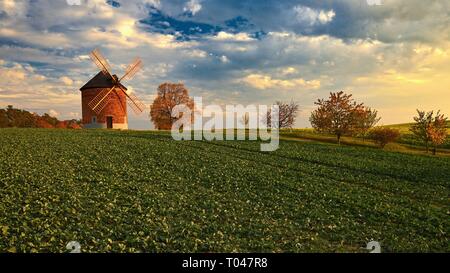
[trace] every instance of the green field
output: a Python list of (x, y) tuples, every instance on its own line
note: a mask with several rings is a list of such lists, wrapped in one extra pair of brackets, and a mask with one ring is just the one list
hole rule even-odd
[(383, 252), (449, 252), (450, 206), (450, 158), (389, 152), (367, 147), (356, 147), (295, 141), (282, 141), (278, 151), (270, 153), (260, 152), (258, 142), (176, 142), (166, 133), (155, 132), (23, 129), (0, 129), (0, 252), (65, 252), (68, 241), (79, 241), (84, 252), (366, 252), (365, 247), (370, 240), (380, 241)]

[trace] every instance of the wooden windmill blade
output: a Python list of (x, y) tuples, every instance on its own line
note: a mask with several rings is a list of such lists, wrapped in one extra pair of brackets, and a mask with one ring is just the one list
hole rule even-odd
[(137, 114), (138, 114), (142, 113), (145, 109), (145, 104), (135, 95), (131, 93), (132, 94), (128, 94), (128, 98), (131, 99), (127, 102), (129, 102), (129, 104), (135, 112)]
[(111, 68), (108, 62), (107, 61), (100, 52), (100, 50), (98, 49), (94, 49), (89, 55), (92, 60), (98, 67), (103, 73), (106, 76), (113, 78), (111, 73), (110, 72)]
[(124, 93), (128, 98), (127, 102), (136, 114), (138, 114), (142, 113), (145, 109), (145, 105), (138, 97), (131, 93), (129, 95), (123, 87), (119, 85), (119, 87)]
[(110, 89), (105, 88), (92, 99), (88, 104), (89, 107), (98, 114), (102, 111), (109, 102), (111, 99), (110, 93), (117, 87), (115, 86)]
[(120, 78), (119, 82), (123, 80), (128, 80), (130, 79), (138, 72), (143, 68), (143, 63), (141, 59), (139, 58), (135, 58), (133, 62), (128, 66), (124, 75)]

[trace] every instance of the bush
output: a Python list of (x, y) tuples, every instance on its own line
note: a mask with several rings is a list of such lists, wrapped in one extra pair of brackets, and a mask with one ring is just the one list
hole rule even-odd
[(393, 142), (394, 142), (399, 138), (400, 134), (399, 130), (387, 128), (378, 127), (373, 129), (372, 129), (369, 134), (369, 138), (375, 141), (382, 148), (384, 148), (388, 143)]

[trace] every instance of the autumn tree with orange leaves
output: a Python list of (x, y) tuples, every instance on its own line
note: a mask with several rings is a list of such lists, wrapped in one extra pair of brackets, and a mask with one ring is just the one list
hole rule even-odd
[(337, 93), (330, 93), (329, 99), (319, 99), (315, 104), (319, 107), (312, 112), (310, 119), (311, 124), (315, 130), (321, 133), (327, 133), (335, 135), (339, 144), (342, 136), (356, 133), (360, 128), (361, 118), (365, 116), (360, 114), (368, 111), (362, 103), (358, 103), (354, 101), (351, 94), (347, 94), (342, 91)]
[(373, 109), (365, 106), (360, 109), (358, 109), (357, 113), (356, 126), (356, 130), (359, 136), (361, 136), (363, 140), (364, 141), (370, 129), (371, 129), (382, 119), (378, 117), (378, 111)]
[(435, 116), (433, 111), (427, 112), (417, 110), (418, 116), (414, 117), (415, 123), (411, 129), (412, 133), (419, 139), (424, 142), (427, 152), (429, 151), (429, 144), (431, 143), (433, 146), (433, 154), (436, 154), (437, 147), (445, 142), (447, 138), (448, 133), (446, 128), (447, 118), (438, 111)]
[(192, 110), (194, 109), (194, 103), (193, 99), (189, 97), (189, 92), (186, 87), (182, 84), (170, 83), (162, 83), (158, 88), (157, 92), (157, 96), (153, 102), (151, 106), (150, 116), (151, 120), (154, 124), (156, 129), (161, 130), (171, 130), (173, 123), (181, 117), (172, 117), (172, 112), (174, 107), (178, 105), (185, 105)]

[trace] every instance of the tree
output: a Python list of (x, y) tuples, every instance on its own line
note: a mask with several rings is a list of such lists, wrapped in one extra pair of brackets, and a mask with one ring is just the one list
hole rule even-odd
[(388, 143), (396, 141), (400, 135), (400, 133), (398, 130), (394, 129), (381, 127), (377, 127), (377, 128), (372, 129), (369, 134), (369, 137), (377, 143), (382, 148), (384, 148)]
[(173, 123), (179, 118), (172, 117), (172, 111), (175, 106), (184, 104), (192, 110), (194, 107), (194, 103), (193, 99), (189, 97), (188, 91), (183, 84), (167, 83), (162, 83), (158, 88), (157, 92), (157, 96), (153, 102), (150, 113), (151, 121), (155, 124), (156, 129), (161, 130), (171, 130)]
[(46, 113), (44, 115), (40, 117), (43, 120), (49, 124), (53, 127), (57, 127), (58, 123), (60, 122), (57, 118), (53, 117)]
[(241, 118), (240, 122), (243, 124), (246, 129), (249, 129), (250, 117), (249, 113), (245, 113)]
[(82, 128), (81, 125), (81, 120), (60, 121), (56, 118), (52, 117), (46, 113), (41, 116), (36, 113), (32, 113), (28, 111), (14, 108), (12, 105), (8, 105), (6, 109), (0, 109), (0, 128), (10, 127), (23, 128), (67, 128), (78, 129)]
[(442, 115), (438, 112), (433, 121), (431, 126), (428, 129), (428, 134), (433, 145), (433, 155), (436, 155), (437, 147), (445, 142), (447, 138), (447, 127), (446, 129), (447, 118)]
[[(414, 117), (415, 124), (411, 126), (411, 131), (416, 137), (418, 139), (424, 143), (428, 154), (429, 148), (430, 143), (433, 143), (434, 147), (438, 146), (445, 140), (447, 132), (445, 127), (447, 118), (440, 114), (440, 111), (438, 111), (435, 116), (433, 111), (428, 112), (417, 110), (418, 116)], [(444, 138), (444, 140), (440, 140), (440, 138)]]
[(382, 119), (378, 117), (378, 113), (376, 110), (372, 109), (369, 107), (364, 107), (364, 108), (358, 111), (357, 112), (357, 121), (356, 119), (357, 124), (356, 125), (358, 133), (362, 136), (363, 140), (364, 141), (370, 129), (374, 127), (374, 126)]
[[(299, 109), (299, 105), (296, 103), (292, 101), (289, 103), (284, 103), (280, 101), (277, 101), (275, 105), (277, 105), (279, 109), (278, 129), (288, 128), (292, 129), (292, 128), (295, 123)], [(266, 123), (267, 127), (271, 127), (271, 111), (268, 111), (264, 120)]]
[(9, 120), (7, 116), (6, 110), (2, 109), (0, 109), (0, 128), (4, 128), (9, 127)]
[(9, 122), (8, 127), (27, 128), (33, 128), (37, 127), (36, 122), (36, 117), (34, 114), (27, 111), (14, 108), (12, 105), (8, 105), (6, 109), (6, 118)]
[(346, 94), (342, 91), (337, 93), (330, 93), (330, 96), (328, 100), (320, 99), (315, 103), (319, 107), (312, 112), (310, 119), (311, 124), (316, 131), (323, 133), (327, 133), (335, 135), (339, 144), (342, 136), (351, 134), (357, 131), (358, 127), (358, 114), (364, 111), (364, 105), (356, 103), (352, 98), (352, 94)]

